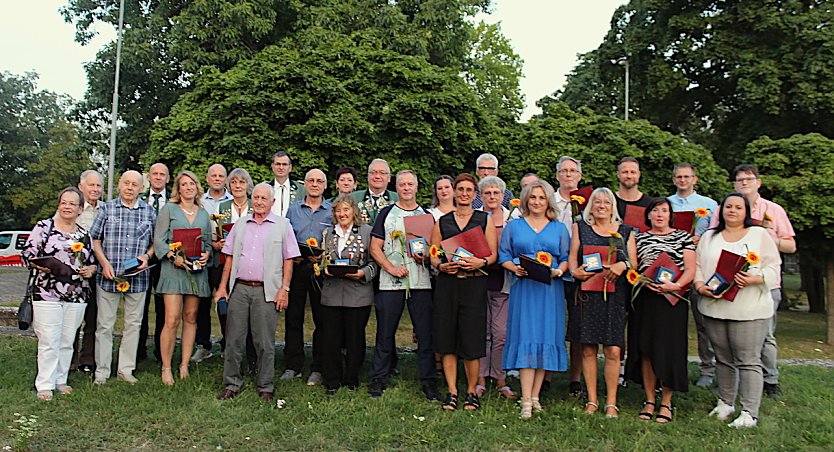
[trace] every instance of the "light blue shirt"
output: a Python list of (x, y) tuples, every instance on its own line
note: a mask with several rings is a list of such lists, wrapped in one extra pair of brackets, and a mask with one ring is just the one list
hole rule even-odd
[(319, 244), (322, 244), (323, 233), (325, 229), (329, 229), (332, 225), (332, 206), (328, 201), (324, 200), (320, 206), (314, 211), (310, 206), (306, 204), (305, 199), (291, 204), (286, 213), (286, 218), (290, 223), (296, 237), (297, 241), (304, 243), (308, 238), (315, 238)]
[(218, 200), (214, 200), (208, 192), (204, 194), (201, 200), (202, 206), (206, 211), (209, 215), (219, 213), (218, 206), (223, 202), (232, 199), (231, 195), (228, 191), (224, 189), (224, 194)]
[(673, 212), (683, 212), (694, 211), (699, 208), (703, 208), (709, 210), (709, 216), (699, 219), (695, 232), (695, 236), (701, 236), (709, 227), (711, 217), (718, 211), (718, 205), (716, 201), (710, 198), (698, 194), (695, 190), (693, 193), (685, 198), (681, 198), (677, 193), (668, 197), (667, 198), (671, 204)]

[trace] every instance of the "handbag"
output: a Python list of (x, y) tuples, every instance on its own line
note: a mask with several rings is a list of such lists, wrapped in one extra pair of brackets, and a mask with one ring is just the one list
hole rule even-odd
[(25, 295), (19, 306), (17, 315), (18, 321), (18, 328), (21, 330), (28, 330), (32, 324), (33, 316), (33, 311), (32, 302), (34, 290), (33, 282), (35, 270), (33, 268), (30, 272), (27, 284), (27, 290)]

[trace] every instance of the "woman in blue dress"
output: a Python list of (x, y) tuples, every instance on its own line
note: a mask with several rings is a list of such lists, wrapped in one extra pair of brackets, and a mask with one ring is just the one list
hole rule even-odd
[[(508, 223), (502, 236), (499, 251), (499, 259), (503, 267), (515, 275), (510, 291), (506, 339), (502, 363), (505, 370), (519, 370), (522, 396), (521, 418), (531, 418), (533, 410), (542, 411), (539, 394), (546, 371), (566, 371), (568, 358), (565, 343), (565, 308), (564, 291), (561, 277), (567, 271), (570, 239), (566, 227), (556, 220), (554, 188), (546, 181), (538, 180), (525, 186), (521, 195), (521, 218)], [(525, 278), (528, 274), (519, 264), (520, 254), (535, 258), (539, 252), (549, 253), (551, 285)]]

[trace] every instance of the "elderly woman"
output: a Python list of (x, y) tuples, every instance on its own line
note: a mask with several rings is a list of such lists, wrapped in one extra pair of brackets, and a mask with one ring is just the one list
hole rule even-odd
[[(506, 382), (506, 374), (502, 368), (502, 357), (506, 337), (509, 291), (509, 274), (499, 265), (491, 267), (488, 271), (487, 284), (488, 297), (487, 312), (487, 329), (486, 356), (480, 360), (480, 370), (477, 390), (479, 397), (486, 389), (486, 378), (493, 378), (496, 383), (496, 389), (501, 397), (515, 399), (516, 395)], [(478, 187), (480, 195), (484, 205), (481, 210), (487, 212), (500, 240), (501, 233), (509, 217), (509, 210), (502, 205), (506, 186), (503, 180), (496, 176), (487, 176), (480, 180)]]
[[(77, 188), (66, 188), (59, 194), (57, 216), (39, 221), (32, 230), (22, 252), (23, 259), (35, 269), (32, 280), (33, 329), (38, 339), (37, 365), (38, 371), (35, 381), (38, 399), (46, 401), (53, 399), (53, 391), (57, 390), (61, 394), (72, 394), (72, 388), (66, 384), (71, 360), (75, 333), (83, 319), (86, 306), (85, 288), (88, 284), (84, 280), (92, 277), (96, 269), (87, 231), (76, 223), (82, 211), (84, 198)], [(40, 257), (53, 258), (49, 264), (37, 265), (31, 260)]]
[(609, 262), (602, 271), (606, 289), (613, 286), (614, 292), (583, 291), (581, 287), (576, 299), (568, 301), (582, 304), (581, 315), (576, 319), (571, 318), (571, 337), (578, 338), (582, 346), (582, 364), (588, 398), (585, 408), (585, 413), (592, 414), (598, 410), (597, 379), (598, 366), (597, 355), (600, 343), (605, 357), (604, 375), (606, 390), (606, 402), (603, 410), (607, 418), (618, 418), (617, 392), (620, 369), (621, 351), (625, 344), (626, 305), (630, 290), (624, 274), (636, 260), (635, 239), (631, 227), (623, 224), (617, 212), (615, 195), (607, 188), (597, 188), (591, 195), (580, 221), (574, 224), (571, 242), (569, 263), (572, 274), (578, 281), (585, 281), (596, 274), (587, 270), (582, 258), (585, 246), (601, 246), (614, 251)]
[[(436, 282), (433, 307), (433, 344), (436, 351), (441, 354), (445, 380), (448, 387), (448, 393), (442, 405), (443, 409), (449, 411), (457, 409), (458, 397), (457, 379), (458, 359), (463, 358), (467, 384), (467, 394), (463, 405), (465, 410), (476, 410), (480, 408), (480, 399), (476, 392), (479, 374), (479, 360), (485, 356), (487, 287), (484, 269), (496, 261), (497, 253), (497, 242), (494, 226), (485, 212), (473, 210), (472, 205), (476, 192), (476, 181), (472, 175), (464, 173), (455, 178), (454, 184), (456, 209), (440, 217), (435, 225), (431, 240), (434, 246), (440, 247), (442, 241), (474, 228), (482, 228), (491, 254), (483, 258), (474, 256), (457, 256), (453, 259), (447, 259), (445, 253), (432, 257), (432, 264), (440, 270)], [(454, 253), (458, 250), (444, 250), (449, 253)]]
[[(170, 386), (174, 384), (171, 368), (171, 364), (176, 338), (176, 334), (181, 318), (183, 319), (181, 355), (181, 363), (179, 368), (180, 380), (189, 376), (188, 366), (194, 346), (196, 327), (196, 316), (200, 297), (207, 297), (211, 294), (206, 271), (192, 271), (190, 262), (183, 258), (182, 253), (173, 251), (170, 246), (174, 241), (174, 230), (180, 229), (199, 228), (202, 246), (198, 261), (200, 265), (205, 266), (210, 254), (211, 225), (208, 213), (200, 207), (203, 190), (195, 174), (189, 171), (183, 171), (175, 178), (171, 198), (160, 211), (156, 223), (154, 235), (155, 254), (166, 258), (161, 260), (160, 278), (155, 291), (163, 296), (165, 307), (165, 323), (160, 336), (162, 364), (161, 378), (164, 385)], [(184, 250), (189, 244), (182, 244)]]
[[(341, 275), (334, 275), (324, 269), (325, 277), (322, 285), (321, 306), (323, 375), (326, 394), (333, 395), (342, 385), (354, 390), (359, 386), (359, 373), (365, 358), (366, 345), (365, 332), (374, 298), (373, 281), (379, 269), (371, 257), (367, 247), (370, 242), (371, 227), (362, 223), (357, 202), (350, 196), (344, 195), (336, 198), (333, 203), (333, 227), (325, 231), (322, 244), (331, 263), (358, 266), (357, 271)], [(346, 352), (343, 360), (342, 349)]]
[[(563, 371), (567, 369), (568, 357), (565, 342), (565, 308), (562, 276), (568, 267), (567, 263), (570, 240), (566, 226), (556, 220), (555, 193), (551, 185), (544, 180), (537, 180), (526, 185), (521, 192), (521, 218), (507, 224), (501, 238), (499, 260), (504, 268), (519, 278), (513, 282), (509, 297), (509, 309), (502, 365), (505, 370), (518, 369), (521, 382), (521, 419), (529, 419), (534, 411), (542, 411), (539, 395), (547, 371)], [(526, 278), (528, 274), (519, 261), (522, 255), (529, 257), (548, 256), (552, 281), (548, 284)]]
[[(742, 410), (740, 414), (729, 426), (737, 428), (756, 427), (763, 387), (763, 373), (761, 359), (761, 348), (768, 330), (769, 320), (773, 315), (773, 306), (769, 284), (778, 282), (781, 261), (778, 250), (773, 240), (765, 229), (753, 225), (749, 202), (744, 196), (738, 193), (727, 195), (719, 208), (719, 225), (702, 235), (696, 252), (697, 264), (694, 287), (701, 297), (698, 306), (703, 315), (707, 333), (715, 351), (719, 399), (716, 406), (709, 414), (721, 420), (727, 420), (735, 411), (735, 398), (739, 396)], [(747, 270), (736, 273), (732, 281), (740, 289), (732, 302), (723, 299), (723, 295), (713, 293), (706, 284), (715, 272), (722, 250), (745, 256), (752, 252), (760, 257), (760, 262), (753, 261)]]
[(455, 209), (454, 200), (453, 178), (448, 175), (441, 175), (435, 180), (433, 193), (432, 196), (432, 202), (428, 210), (434, 217), (436, 222), (442, 216), (450, 212)]
[[(626, 366), (626, 377), (643, 385), (646, 398), (639, 416), (642, 420), (651, 420), (657, 407), (656, 423), (666, 423), (672, 420), (672, 391), (688, 392), (687, 349), (688, 345), (687, 332), (689, 313), (688, 302), (679, 300), (673, 305), (665, 295), (679, 291), (693, 280), (695, 273), (695, 246), (690, 233), (672, 228), (672, 210), (670, 201), (665, 198), (654, 198), (646, 208), (645, 223), (650, 229), (646, 232), (636, 234), (636, 242), (639, 274), (643, 274), (664, 252), (682, 272), (674, 280), (661, 283), (647, 283), (633, 302), (633, 310), (629, 317), (628, 351)], [(659, 383), (662, 389), (660, 406), (656, 405), (656, 389)]]

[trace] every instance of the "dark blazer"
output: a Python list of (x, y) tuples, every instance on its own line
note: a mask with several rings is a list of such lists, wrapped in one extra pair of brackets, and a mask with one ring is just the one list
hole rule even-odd
[(358, 190), (350, 194), (357, 202), (359, 206), (360, 214), (363, 220), (366, 224), (373, 225), (379, 212), (386, 206), (397, 202), (399, 198), (396, 192), (388, 190), (384, 192), (379, 203), (375, 205), (373, 204), (369, 190)]
[(373, 305), (374, 289), (372, 282), (378, 271), (379, 267), (372, 259), (369, 250), (371, 228), (368, 224), (353, 228), (352, 234), (360, 236), (364, 251), (358, 252), (350, 246), (345, 248), (341, 255), (337, 255), (335, 226), (327, 230), (328, 242), (326, 246), (330, 253), (331, 260), (338, 258), (347, 260), (352, 250), (354, 255), (350, 260), (350, 264), (357, 265), (364, 273), (364, 277), (359, 280), (327, 276), (324, 277), (321, 294), (321, 305), (335, 307), (361, 307)]

